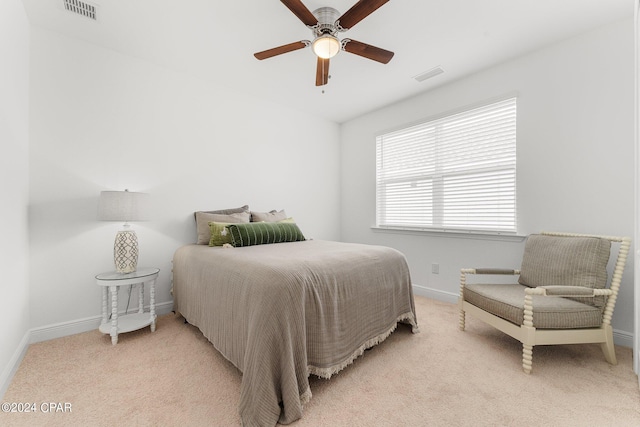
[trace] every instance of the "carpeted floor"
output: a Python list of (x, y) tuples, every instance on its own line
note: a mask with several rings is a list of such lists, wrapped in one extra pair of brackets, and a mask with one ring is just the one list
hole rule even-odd
[[(311, 377), (312, 400), (305, 406), (303, 418), (292, 425), (297, 426), (634, 426), (640, 425), (640, 394), (637, 378), (632, 369), (632, 353), (630, 348), (617, 347), (618, 366), (608, 365), (598, 345), (546, 346), (534, 347), (533, 374), (527, 375), (521, 371), (521, 343), (468, 316), (466, 332), (458, 331), (458, 306), (416, 296), (416, 306), (421, 333), (415, 335), (403, 324), (382, 344), (368, 351), (352, 365), (329, 380)], [(3, 403), (35, 403), (36, 413), (0, 413), (0, 426), (228, 426), (241, 425), (237, 410), (241, 378), (240, 372), (219, 354), (197, 329), (173, 315), (159, 317), (157, 331), (152, 333), (147, 329), (120, 335), (118, 345), (112, 346), (109, 337), (95, 331), (31, 345), (4, 398)]]

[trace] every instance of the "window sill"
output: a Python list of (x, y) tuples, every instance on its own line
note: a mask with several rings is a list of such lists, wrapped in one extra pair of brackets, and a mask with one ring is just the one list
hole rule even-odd
[(472, 231), (437, 230), (433, 229), (407, 228), (383, 227), (372, 226), (371, 231), (378, 233), (402, 234), (451, 238), (486, 240), (521, 242), (528, 236), (515, 233), (508, 233)]

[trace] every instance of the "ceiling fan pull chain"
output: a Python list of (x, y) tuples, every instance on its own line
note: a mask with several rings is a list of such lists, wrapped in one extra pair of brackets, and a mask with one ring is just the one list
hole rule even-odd
[[(325, 73), (325, 61), (322, 62), (323, 75), (327, 75)], [(324, 87), (323, 85), (322, 94), (326, 93), (325, 92)], [(325, 84), (328, 82), (323, 81), (324, 84), (325, 82)]]

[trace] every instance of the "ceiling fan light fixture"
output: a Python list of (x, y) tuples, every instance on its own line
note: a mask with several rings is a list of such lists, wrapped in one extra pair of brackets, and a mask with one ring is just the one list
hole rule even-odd
[(325, 34), (318, 37), (313, 41), (312, 46), (313, 52), (319, 57), (324, 59), (328, 59), (334, 57), (338, 53), (341, 48), (340, 41), (336, 37), (329, 34)]

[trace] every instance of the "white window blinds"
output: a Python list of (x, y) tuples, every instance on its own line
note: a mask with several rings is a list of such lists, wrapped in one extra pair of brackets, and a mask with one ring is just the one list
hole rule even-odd
[(377, 227), (427, 229), (461, 231), (516, 232), (516, 97), (385, 134), (377, 137), (376, 162), (377, 177), (376, 182)]

